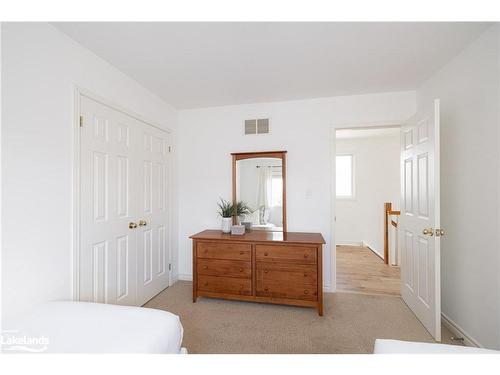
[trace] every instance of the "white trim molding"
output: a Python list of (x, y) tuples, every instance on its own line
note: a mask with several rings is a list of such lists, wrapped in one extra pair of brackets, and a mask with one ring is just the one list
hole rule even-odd
[(178, 281), (179, 281), (179, 279), (177, 275), (171, 275), (171, 277), (169, 281), (169, 287), (173, 285)]
[(364, 241), (362, 241), (362, 246), (367, 248), (371, 251), (377, 256), (383, 260), (384, 258), (383, 253), (381, 254), (377, 251), (376, 251), (374, 246), (371, 245)]
[(363, 246), (363, 241), (338, 241), (336, 244), (336, 245), (341, 246), (355, 246), (359, 247)]
[(180, 281), (192, 281), (193, 279), (191, 274), (178, 274), (177, 279)]
[(482, 345), (475, 339), (466, 332), (458, 325), (451, 319), (443, 313), (441, 313), (442, 323), (445, 327), (449, 329), (452, 334), (456, 337), (463, 337), (464, 341), (463, 341), (466, 346), (473, 347), (484, 348), (484, 346)]

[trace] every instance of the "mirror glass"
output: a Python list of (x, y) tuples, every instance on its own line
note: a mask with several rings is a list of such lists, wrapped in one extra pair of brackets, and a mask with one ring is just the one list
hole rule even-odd
[(254, 158), (249, 158), (236, 161), (236, 197), (237, 201), (242, 201), (248, 205), (252, 213), (239, 218), (240, 223), (254, 230), (283, 231), (283, 183), (282, 158), (259, 157)]

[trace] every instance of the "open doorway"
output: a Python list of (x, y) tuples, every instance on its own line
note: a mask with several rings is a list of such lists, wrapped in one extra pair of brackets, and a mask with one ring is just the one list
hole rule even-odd
[(400, 276), (397, 231), (400, 197), (400, 126), (377, 128), (337, 129), (335, 139), (336, 201), (335, 233), (336, 237), (336, 273), (337, 291), (343, 291), (371, 294), (400, 295)]

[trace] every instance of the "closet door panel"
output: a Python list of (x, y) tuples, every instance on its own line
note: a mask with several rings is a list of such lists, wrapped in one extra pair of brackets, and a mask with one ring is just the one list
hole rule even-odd
[(169, 258), (170, 232), (169, 228), (170, 210), (167, 206), (168, 198), (168, 181), (170, 173), (169, 144), (169, 137), (167, 133), (153, 127), (144, 125), (139, 127), (141, 141), (139, 152), (139, 192), (141, 205), (139, 209), (138, 247), (138, 269), (139, 275), (138, 282), (139, 303), (142, 304), (146, 302), (168, 286), (169, 278), (168, 268)]
[(80, 174), (81, 187), (80, 220), (79, 289), (80, 300), (105, 303), (132, 305), (136, 305), (136, 232), (129, 228), (129, 222), (134, 220), (133, 213), (137, 210), (133, 197), (137, 194), (134, 185), (134, 162), (137, 158), (133, 145), (137, 132), (134, 120), (111, 108), (82, 95), (81, 100), (82, 126), (80, 136), (81, 163)]

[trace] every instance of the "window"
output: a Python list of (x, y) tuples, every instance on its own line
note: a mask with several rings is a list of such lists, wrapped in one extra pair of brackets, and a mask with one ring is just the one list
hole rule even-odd
[(282, 181), (281, 172), (279, 176), (275, 175), (272, 176), (271, 183), (271, 207), (281, 207), (282, 205), (282, 187), (283, 189)]
[(345, 199), (354, 198), (354, 159), (353, 155), (336, 155), (336, 197), (338, 198)]

